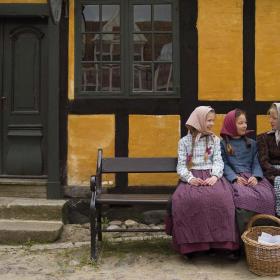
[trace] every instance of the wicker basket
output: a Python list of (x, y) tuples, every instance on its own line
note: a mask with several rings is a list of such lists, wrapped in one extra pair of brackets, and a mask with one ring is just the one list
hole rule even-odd
[(272, 235), (280, 235), (280, 227), (268, 226), (252, 226), (256, 221), (260, 219), (266, 219), (274, 221), (280, 225), (280, 219), (270, 215), (259, 214), (252, 217), (248, 224), (247, 229), (242, 235), (241, 237), (245, 245), (245, 249), (248, 266), (250, 271), (258, 275), (263, 276), (269, 276), (280, 275), (280, 245), (264, 245), (257, 242), (259, 236), (260, 236), (263, 231)]

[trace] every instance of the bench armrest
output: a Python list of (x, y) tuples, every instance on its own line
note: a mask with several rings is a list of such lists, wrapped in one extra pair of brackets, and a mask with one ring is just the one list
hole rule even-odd
[(92, 175), (90, 178), (90, 186), (91, 192), (100, 193), (102, 188), (102, 156), (103, 152), (102, 149), (98, 149), (97, 160), (96, 171), (96, 175)]
[(90, 186), (91, 192), (96, 192), (96, 176), (92, 175), (90, 178)]
[(95, 192), (100, 193), (102, 189), (102, 183), (101, 176), (99, 175), (92, 175), (90, 178), (90, 186), (91, 192)]

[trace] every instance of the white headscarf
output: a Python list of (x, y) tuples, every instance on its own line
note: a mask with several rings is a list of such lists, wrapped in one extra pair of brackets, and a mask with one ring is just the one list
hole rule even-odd
[(209, 135), (213, 136), (213, 133), (211, 133), (207, 131), (206, 122), (207, 114), (212, 111), (214, 112), (214, 110), (212, 107), (208, 106), (198, 106), (200, 107), (196, 107), (194, 111), (192, 112), (187, 121), (186, 124), (187, 125), (194, 127), (199, 133), (198, 134), (195, 141), (197, 142), (203, 134), (204, 135)]
[(280, 103), (274, 103), (272, 104), (275, 109), (277, 110), (278, 120), (277, 124), (276, 129), (268, 133), (275, 133), (275, 138), (277, 146), (278, 146), (278, 145), (280, 141)]

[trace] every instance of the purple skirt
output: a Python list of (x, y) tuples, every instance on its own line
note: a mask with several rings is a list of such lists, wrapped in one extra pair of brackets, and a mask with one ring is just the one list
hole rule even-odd
[[(184, 254), (196, 251), (203, 251), (211, 248), (215, 248), (235, 250), (239, 248), (239, 239), (235, 219), (235, 209), (232, 190), (231, 186), (225, 178), (220, 178), (214, 186), (202, 186), (196, 187), (184, 182), (180, 182), (172, 197), (172, 218), (167, 216), (166, 223), (167, 228), (172, 222), (172, 235), (174, 248), (179, 252)], [(210, 176), (209, 170), (192, 170), (193, 175), (204, 180)]]
[[(264, 214), (268, 214), (275, 215), (275, 195), (273, 187), (267, 179), (263, 178), (256, 186), (252, 187), (243, 186), (236, 183), (232, 184), (234, 195), (234, 202), (236, 207), (239, 208), (252, 211), (257, 213)], [(239, 175), (246, 179), (250, 178), (252, 175), (248, 173), (242, 173)]]

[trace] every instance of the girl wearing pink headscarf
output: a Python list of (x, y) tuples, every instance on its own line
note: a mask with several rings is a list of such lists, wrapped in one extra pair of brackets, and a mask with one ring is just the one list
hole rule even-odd
[(276, 213), (279, 218), (280, 216), (280, 103), (273, 103), (269, 110), (269, 119), (271, 127), (271, 131), (262, 134), (257, 137), (258, 150), (260, 163), (264, 172), (265, 177), (267, 178), (274, 187), (276, 198)]
[(253, 131), (247, 131), (247, 121), (245, 112), (239, 109), (235, 109), (226, 114), (221, 132), (222, 139), (221, 146), (222, 155), (224, 163), (224, 175), (231, 184), (234, 192), (234, 202), (237, 209), (237, 217), (240, 232), (244, 231), (247, 220), (255, 213), (270, 214), (274, 215), (275, 213), (274, 194), (272, 186), (264, 177), (258, 158), (256, 141), (247, 137), (247, 134)]
[(176, 250), (182, 254), (188, 254), (199, 251), (207, 251), (213, 248), (226, 249), (231, 252), (235, 252), (239, 248), (238, 237), (236, 233), (235, 220), (235, 209), (232, 195), (232, 191), (226, 179), (222, 177), (224, 164), (221, 157), (220, 144), (220, 139), (212, 133), (215, 117), (215, 113), (212, 107), (206, 106), (200, 106), (193, 111), (186, 123), (187, 131), (187, 135), (179, 140), (178, 151), (178, 157), (177, 172), (180, 178), (178, 186), (172, 197), (172, 214), (170, 218), (173, 223), (172, 230), (173, 244)]

